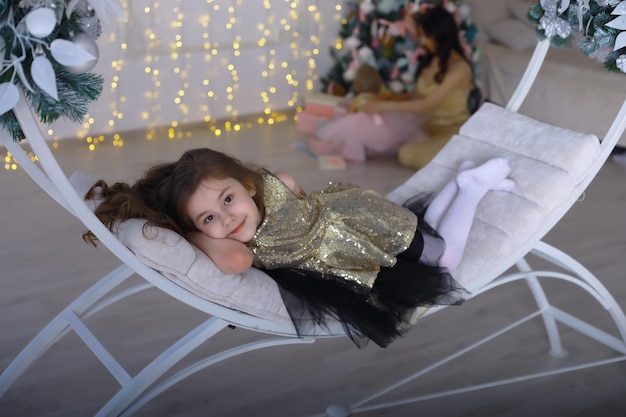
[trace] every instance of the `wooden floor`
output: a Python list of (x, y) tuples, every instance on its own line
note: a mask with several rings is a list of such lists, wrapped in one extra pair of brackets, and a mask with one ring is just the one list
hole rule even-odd
[[(150, 417), (170, 416), (283, 417), (315, 415), (334, 403), (350, 404), (370, 394), (375, 389), (464, 346), (526, 314), (534, 304), (524, 284), (516, 282), (425, 318), (411, 333), (385, 350), (372, 344), (359, 351), (347, 338), (327, 339), (308, 344), (267, 349), (231, 359), (188, 378), (144, 406), (136, 415)], [(82, 242), (83, 226), (37, 187), (24, 172), (0, 170), (0, 369), (4, 369), (25, 345), (64, 306), (119, 263), (105, 248), (95, 249)], [(163, 131), (158, 139), (147, 141), (142, 133), (125, 135), (123, 149), (104, 142), (93, 152), (77, 142), (62, 142), (56, 154), (68, 174), (78, 170), (113, 180), (133, 180), (151, 163), (175, 159), (187, 148), (210, 146), (267, 167), (291, 172), (307, 190), (321, 186), (331, 179), (347, 180), (386, 193), (412, 174), (390, 158), (349, 165), (346, 171), (321, 171), (315, 159), (292, 146), (297, 136), (292, 122), (272, 126), (249, 128), (217, 138), (201, 130), (185, 130), (182, 138), (170, 140)], [(368, 411), (359, 416), (431, 416), (502, 417), (626, 416), (626, 361), (615, 364), (399, 406), (386, 411)], [(43, 355), (0, 400), (0, 416), (29, 417), (92, 416), (119, 387), (73, 334), (68, 334)], [(593, 270), (626, 310), (626, 165), (613, 160), (605, 166), (584, 197), (546, 238)], [(550, 357), (540, 320), (535, 320), (409, 385), (408, 390), (426, 394), (438, 389), (453, 389), (537, 370), (549, 370), (563, 363), (574, 366), (585, 360), (601, 359), (617, 355), (592, 340), (564, 329), (564, 342), (569, 353), (565, 358)], [(132, 372), (137, 372), (156, 353), (205, 319), (204, 315), (157, 291), (148, 291), (88, 320), (92, 329)], [(607, 315), (591, 297), (571, 285), (547, 283), (547, 289), (558, 305), (579, 313), (586, 319), (614, 333)], [(205, 356), (212, 348), (265, 337), (242, 329), (228, 329), (181, 361), (181, 367)]]

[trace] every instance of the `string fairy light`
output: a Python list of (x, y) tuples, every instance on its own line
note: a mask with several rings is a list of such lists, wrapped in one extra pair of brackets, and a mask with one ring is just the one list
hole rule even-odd
[[(319, 57), (324, 55), (324, 38), (332, 37), (327, 45), (333, 45), (342, 17), (343, 1), (321, 6), (315, 0), (265, 0), (253, 3), (249, 0), (188, 2), (183, 0), (158, 1), (140, 4), (126, 0), (120, 0), (127, 18), (126, 22), (110, 22), (97, 42), (102, 52), (99, 67), (105, 81), (103, 95), (95, 105), (93, 111), (80, 126), (53, 125), (46, 130), (54, 148), (59, 148), (68, 136), (79, 138), (91, 151), (97, 151), (99, 144), (110, 143), (116, 147), (124, 147), (124, 131), (144, 129), (147, 142), (164, 135), (171, 139), (183, 139), (191, 135), (186, 125), (204, 124), (207, 131), (219, 138), (227, 132), (285, 121), (300, 111), (302, 98), (317, 87), (320, 75)], [(18, 167), (10, 154), (6, 152), (4, 170), (14, 170)], [(252, 55), (257, 64), (248, 66)]]

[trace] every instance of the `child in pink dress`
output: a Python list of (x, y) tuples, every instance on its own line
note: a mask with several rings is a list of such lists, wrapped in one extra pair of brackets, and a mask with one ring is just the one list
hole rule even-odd
[(308, 142), (309, 150), (318, 155), (341, 155), (347, 160), (360, 162), (372, 157), (383, 155), (393, 155), (405, 144), (411, 141), (425, 140), (426, 136), (422, 133), (423, 117), (409, 112), (394, 112), (368, 113), (363, 111), (369, 102), (378, 99), (382, 96), (391, 96), (385, 87), (379, 73), (371, 66), (365, 64), (360, 66), (356, 74), (353, 89), (357, 95), (350, 103), (350, 113), (329, 122), (318, 129), (316, 137), (309, 138)]
[[(310, 150), (319, 155), (339, 154), (350, 161), (363, 161), (370, 157), (398, 153), (400, 163), (412, 168), (419, 169), (429, 162), (469, 117), (468, 98), (473, 86), (471, 65), (459, 40), (459, 30), (453, 16), (442, 7), (433, 7), (414, 17), (424, 55), (420, 57), (418, 81), (414, 92), (407, 94), (391, 94), (373, 90), (364, 103), (354, 107), (360, 111), (338, 118), (319, 128), (316, 140), (309, 140)], [(357, 93), (362, 78), (369, 79), (375, 75), (366, 72), (357, 75), (353, 87)]]

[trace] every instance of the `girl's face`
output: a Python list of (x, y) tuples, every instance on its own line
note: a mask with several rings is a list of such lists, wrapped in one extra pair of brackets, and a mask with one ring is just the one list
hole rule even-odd
[(186, 214), (198, 230), (212, 238), (218, 239), (229, 238), (245, 243), (251, 240), (262, 220), (261, 215), (252, 197), (256, 194), (256, 190), (249, 190), (240, 182), (232, 178), (224, 179), (209, 179), (202, 181), (198, 187), (192, 194), (186, 208)]

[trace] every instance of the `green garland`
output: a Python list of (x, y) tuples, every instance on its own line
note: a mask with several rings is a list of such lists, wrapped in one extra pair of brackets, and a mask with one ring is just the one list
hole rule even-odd
[[(626, 13), (626, 1), (620, 0), (542, 0), (532, 5), (528, 13), (528, 18), (537, 25), (537, 33), (540, 40), (550, 37), (551, 45), (558, 47), (570, 46), (577, 40), (578, 49), (587, 56), (602, 62), (606, 69), (613, 72), (626, 72), (626, 47), (615, 49), (617, 38), (626, 30), (614, 27), (616, 19), (620, 20)], [(563, 29), (566, 23), (569, 28), (569, 32), (566, 37), (562, 34), (554, 33), (557, 26)]]
[[(50, 52), (50, 44), (57, 39), (70, 39), (75, 33), (84, 33), (90, 27), (92, 39), (99, 35), (99, 22), (88, 0), (72, 2), (63, 0), (11, 0), (0, 3), (0, 56), (1, 60), (0, 75), (0, 84), (6, 83), (11, 84), (21, 90), (30, 106), (39, 117), (42, 123), (49, 124), (62, 117), (80, 123), (87, 114), (91, 104), (102, 94), (103, 80), (100, 75), (87, 72), (81, 73), (69, 72), (68, 67), (59, 63)], [(48, 8), (56, 12), (56, 19), (54, 28), (47, 36), (39, 38), (29, 34), (25, 23), (28, 13), (41, 8)], [(31, 66), (35, 57), (42, 54), (46, 57), (54, 72), (58, 100), (52, 97), (41, 88), (31, 74)], [(26, 138), (13, 112), (7, 111), (0, 116), (0, 126), (6, 130), (16, 142)], [(73, 11), (67, 17), (66, 8), (73, 3)], [(35, 50), (37, 45), (45, 45)], [(18, 66), (22, 69), (20, 74)]]

